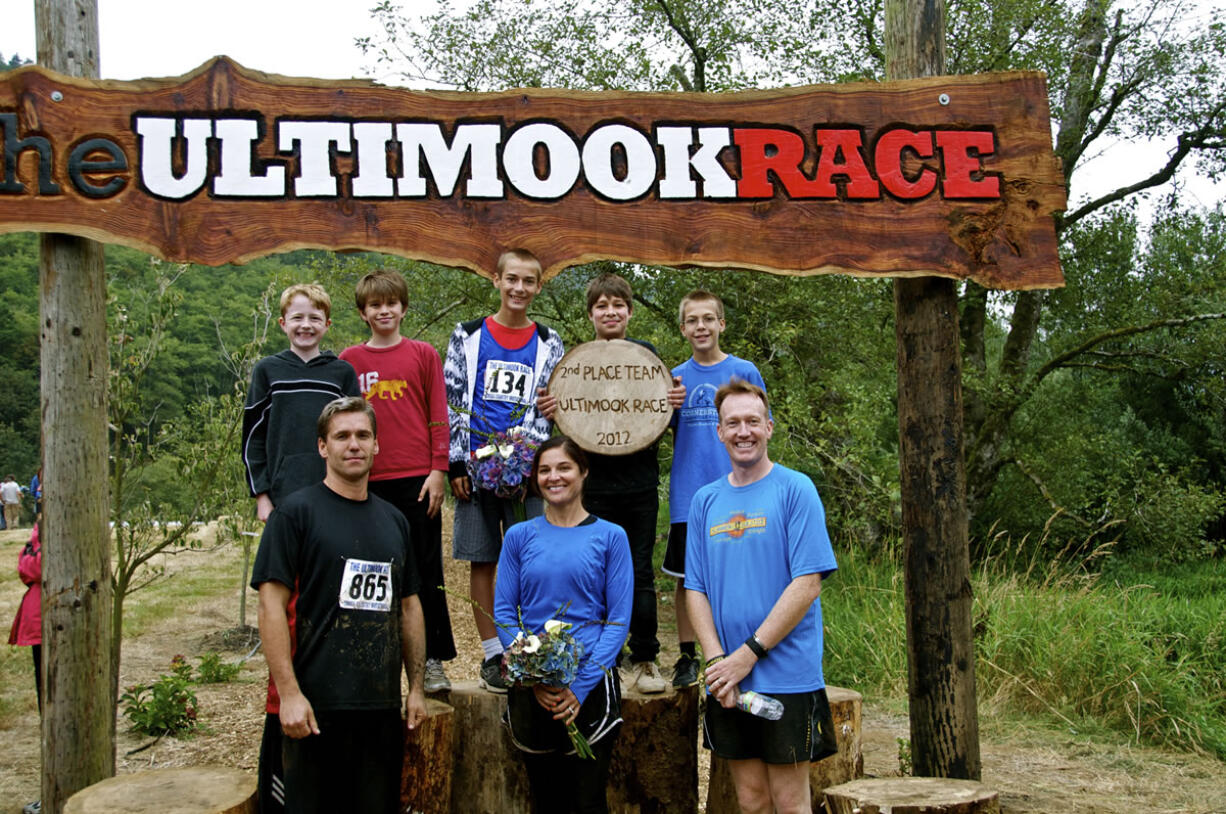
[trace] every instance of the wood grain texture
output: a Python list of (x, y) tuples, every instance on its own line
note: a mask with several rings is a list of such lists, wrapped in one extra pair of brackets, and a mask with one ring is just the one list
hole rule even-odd
[[(0, 110), (17, 114), (21, 136), (44, 135), (55, 144), (54, 180), (64, 191), (61, 195), (0, 194), (0, 231), (61, 231), (132, 246), (170, 260), (219, 265), (297, 248), (377, 250), (490, 274), (500, 250), (514, 245), (536, 252), (548, 278), (569, 265), (603, 258), (663, 265), (756, 269), (788, 274), (843, 273), (864, 276), (936, 275), (977, 280), (985, 286), (1014, 290), (1062, 285), (1052, 214), (1066, 206), (1062, 175), (1052, 151), (1045, 81), (1041, 74), (1022, 72), (720, 94), (668, 94), (524, 90), (485, 94), (407, 91), (362, 82), (289, 79), (248, 70), (220, 57), (181, 78), (126, 82), (77, 80), (32, 67), (9, 72), (0, 84)], [(874, 137), (889, 128), (989, 128), (996, 134), (997, 152), (982, 159), (985, 171), (1001, 174), (998, 200), (946, 200), (936, 193), (915, 201), (788, 198), (776, 182), (774, 197), (757, 200), (661, 200), (655, 188), (635, 201), (614, 202), (595, 195), (582, 173), (570, 192), (554, 202), (528, 199), (508, 186), (502, 199), (443, 197), (374, 199), (349, 196), (354, 156), (334, 154), (331, 172), (341, 179), (341, 195), (321, 198), (230, 199), (213, 196), (210, 188), (182, 202), (155, 198), (141, 188), (133, 116), (136, 112), (212, 117), (261, 115), (269, 131), (277, 118), (359, 121), (483, 121), (501, 124), (504, 134), (527, 121), (557, 122), (579, 140), (594, 127), (614, 121), (650, 134), (663, 123), (703, 126), (760, 126), (795, 130), (810, 146), (800, 168), (812, 178), (814, 126), (853, 126), (863, 131), (868, 154)], [(127, 186), (113, 198), (85, 199), (71, 187), (65, 159), (72, 146), (94, 136), (112, 139), (128, 158)], [(297, 173), (297, 156), (276, 153), (271, 132), (255, 145), (256, 160), (284, 160), (291, 180)], [(18, 161), (18, 178), (34, 188), (36, 156), (26, 149)], [(925, 166), (942, 173), (940, 151), (933, 159), (905, 158), (902, 167), (911, 177)], [(730, 147), (720, 157), (732, 177), (740, 173)]]
[(220, 767), (195, 767), (160, 769), (122, 775), (104, 780), (74, 794), (63, 807), (64, 814), (257, 814), (256, 777), (240, 770)]
[(833, 814), (1000, 814), (999, 793), (973, 781), (927, 777), (900, 777), (857, 780), (826, 789), (825, 796), (826, 809)]
[(455, 719), (454, 708), (433, 698), (427, 698), (427, 716), (414, 731), (406, 728), (400, 800), (402, 812), (419, 812), (423, 814), (447, 814), (450, 810), (452, 786)]

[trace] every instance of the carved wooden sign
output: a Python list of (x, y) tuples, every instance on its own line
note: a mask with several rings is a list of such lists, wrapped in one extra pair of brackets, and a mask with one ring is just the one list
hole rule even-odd
[(572, 437), (584, 450), (609, 455), (624, 455), (639, 451), (654, 442), (667, 430), (673, 411), (666, 398), (673, 381), (670, 370), (658, 357), (645, 347), (623, 339), (590, 341), (573, 348), (566, 353), (555, 368), (548, 386), (549, 393), (557, 398), (557, 410), (553, 417), (561, 432)]
[(866, 276), (943, 275), (1012, 290), (1062, 285), (1052, 214), (1065, 208), (1063, 177), (1053, 153), (1045, 81), (1041, 73), (1013, 73), (718, 94), (667, 94), (525, 90), (483, 94), (408, 91), (365, 82), (294, 79), (253, 72), (218, 57), (185, 77), (124, 82), (74, 79), (32, 66), (0, 76), (0, 123), (4, 160), (0, 189), (0, 231), (55, 231), (126, 244), (170, 260), (218, 265), (302, 247), (375, 250), (491, 273), (499, 252), (514, 245), (537, 253), (549, 277), (571, 264), (603, 258), (675, 266), (739, 267), (794, 274), (843, 273)]

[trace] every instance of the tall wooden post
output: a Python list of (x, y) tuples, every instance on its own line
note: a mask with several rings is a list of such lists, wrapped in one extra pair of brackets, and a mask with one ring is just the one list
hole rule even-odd
[[(114, 774), (115, 699), (109, 678), (112, 592), (107, 521), (108, 481), (106, 406), (108, 363), (105, 311), (106, 287), (102, 244), (76, 237), (48, 234), (40, 238), (41, 395), (44, 485), (42, 598), (44, 705), (42, 728), (42, 811), (59, 814), (70, 794)], [(37, 63), (69, 75), (98, 78), (98, 20), (96, 0), (36, 0)]]
[[(959, 317), (955, 283), (945, 278), (921, 277), (894, 280), (897, 349), (901, 492), (904, 545), (911, 748), (914, 774), (979, 780), (981, 773), (975, 681), (963, 434)], [(887, 0), (885, 28), (888, 79), (942, 75), (945, 71), (944, 0)]]

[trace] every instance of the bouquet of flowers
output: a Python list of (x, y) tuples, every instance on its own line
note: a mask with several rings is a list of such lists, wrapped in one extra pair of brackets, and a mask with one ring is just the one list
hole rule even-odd
[[(569, 631), (573, 625), (552, 618), (545, 623), (543, 632), (539, 634), (526, 634), (521, 629), (503, 656), (507, 678), (513, 682), (525, 686), (536, 684), (557, 687), (567, 687), (574, 681), (584, 648)], [(594, 758), (591, 747), (573, 722), (567, 724), (567, 732), (577, 755), (582, 758)]]
[(515, 426), (504, 432), (497, 432), (486, 435), (487, 444), (471, 452), (470, 468), (474, 482), (481, 488), (492, 491), (500, 497), (522, 501), (527, 489), (529, 476), (538, 445), (532, 442), (524, 435), (522, 426)]

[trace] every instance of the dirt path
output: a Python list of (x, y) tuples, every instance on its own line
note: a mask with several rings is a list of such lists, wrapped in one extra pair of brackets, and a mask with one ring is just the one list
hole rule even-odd
[[(1053, 814), (1076, 811), (1097, 814), (1132, 814), (1139, 811), (1173, 814), (1226, 814), (1226, 766), (1213, 758), (1126, 745), (1109, 745), (1039, 727), (1031, 731), (993, 729), (990, 715), (981, 720), (985, 783), (1001, 792), (1002, 810), (1008, 814)], [(156, 767), (201, 764), (231, 765), (255, 773), (266, 671), (259, 655), (246, 664), (238, 681), (196, 688), (205, 731), (189, 739), (166, 738), (135, 754), (127, 754), (153, 740), (127, 732), (126, 721), (120, 719), (117, 749), (119, 772)], [(238, 593), (235, 588), (182, 608), (180, 613), (157, 623), (148, 633), (125, 641), (121, 685), (150, 680), (169, 669), (169, 661), (178, 652), (193, 657), (218, 648), (217, 632), (237, 625)], [(9, 703), (26, 708), (3, 715), (4, 760), (0, 762), (0, 814), (17, 814), (23, 804), (38, 797), (39, 733), (32, 689), (27, 700)], [(907, 738), (907, 721), (869, 700), (864, 711), (863, 745), (866, 775), (883, 776), (897, 773), (897, 738)], [(471, 609), (454, 596), (449, 601), (460, 657), (447, 668), (453, 678), (474, 678), (479, 664), (479, 646)], [(662, 666), (669, 668), (677, 652), (671, 603), (660, 603)], [(28, 649), (11, 647), (4, 681), (31, 682)], [(21, 594), (15, 579), (0, 583), (0, 624), (9, 624)], [(0, 569), (15, 568), (20, 535), (0, 532)], [(467, 566), (447, 559), (447, 585), (460, 593), (467, 593)], [(167, 563), (171, 571), (200, 565), (209, 554), (189, 553)], [(238, 658), (246, 650), (226, 653), (228, 659)], [(254, 620), (254, 604), (248, 604), (250, 618)]]

